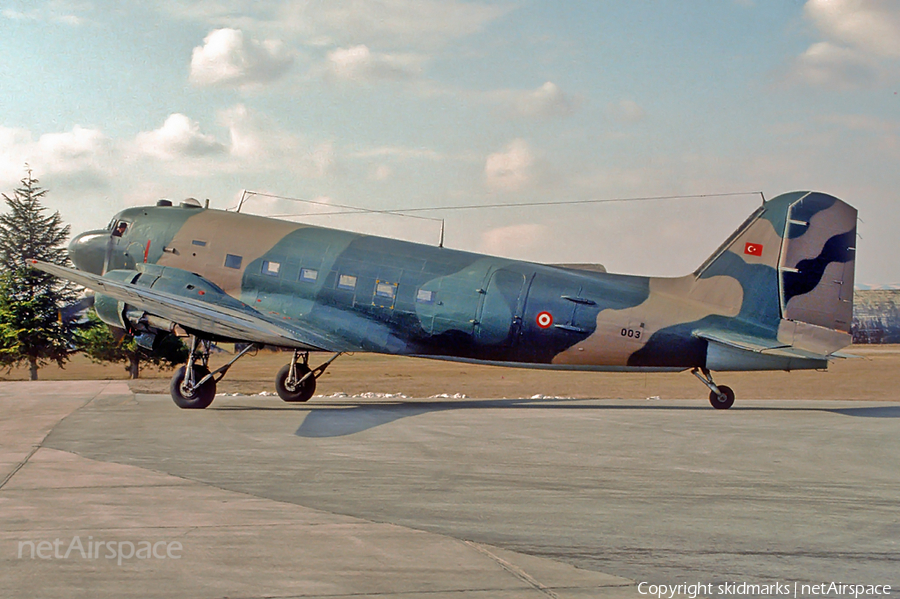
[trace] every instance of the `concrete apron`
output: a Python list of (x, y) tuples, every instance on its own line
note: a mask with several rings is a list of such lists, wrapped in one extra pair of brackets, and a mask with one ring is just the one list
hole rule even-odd
[(17, 382), (0, 384), (0, 597), (175, 597), (321, 597), (538, 598), (637, 597), (638, 593), (633, 581), (515, 552), (389, 524), (377, 523), (222, 489), (138, 467), (91, 460), (72, 453), (41, 447), (55, 426), (72, 413), (94, 401), (130, 402), (133, 398), (125, 382)]

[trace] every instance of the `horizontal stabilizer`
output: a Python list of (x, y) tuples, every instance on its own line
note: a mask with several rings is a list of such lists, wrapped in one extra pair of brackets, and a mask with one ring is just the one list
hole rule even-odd
[(708, 340), (706, 367), (711, 370), (721, 371), (744, 370), (763, 370), (778, 369), (789, 370), (815, 368), (826, 368), (829, 359), (838, 356), (818, 354), (783, 344), (776, 339), (719, 330), (698, 330), (693, 333), (695, 337)]

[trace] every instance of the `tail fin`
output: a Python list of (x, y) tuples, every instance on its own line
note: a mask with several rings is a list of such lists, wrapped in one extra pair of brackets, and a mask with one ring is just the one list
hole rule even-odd
[(740, 317), (767, 328), (777, 328), (779, 340), (796, 347), (807, 345), (809, 350), (827, 354), (848, 344), (852, 317), (857, 210), (844, 202), (827, 194), (803, 191), (784, 194), (764, 203), (694, 274), (698, 278), (726, 275), (739, 279), (744, 290)]

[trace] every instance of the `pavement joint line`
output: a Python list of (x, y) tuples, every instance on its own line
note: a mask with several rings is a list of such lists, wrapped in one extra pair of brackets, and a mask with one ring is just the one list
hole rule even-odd
[[(530, 587), (552, 599), (560, 599), (558, 595), (525, 572), (479, 545), (469, 541), (461, 541), (496, 563), (503, 569)], [(180, 476), (130, 464), (124, 464), (128, 466), (179, 478), (193, 484), (214, 488), (231, 493), (289, 505), (305, 507), (297, 503), (269, 498), (245, 491), (238, 491), (188, 477)], [(0, 488), (17, 473), (40, 448), (53, 431), (53, 429), (65, 420), (71, 414), (85, 407), (100, 395), (101, 391), (56, 423), (45, 436), (42, 440), (4, 481)], [(200, 530), (211, 529), (243, 528), (243, 526), (198, 526), (194, 525), (183, 531), (179, 537), (185, 537)], [(353, 595), (336, 595), (333, 597), (375, 596), (401, 596), (409, 594), (404, 592), (376, 595), (367, 594)], [(490, 592), (498, 589), (466, 589), (457, 591), (460, 593), (475, 592)], [(284, 599), (310, 597), (310, 595), (272, 596), (273, 598)], [(359, 525), (366, 523), (379, 523), (379, 522), (353, 516), (348, 516), (360, 521)], [(432, 535), (417, 528), (398, 526), (409, 530)], [(347, 516), (346, 514), (321, 510), (315, 510), (338, 516)], [(154, 529), (179, 528), (183, 527), (150, 527)], [(157, 486), (176, 488), (180, 485), (159, 485)], [(122, 485), (115, 488), (136, 488), (137, 486), (128, 486)], [(259, 528), (261, 525), (246, 525), (246, 527)], [(446, 590), (434, 591), (435, 594), (449, 592)], [(93, 461), (108, 462), (105, 460), (96, 460), (92, 458), (85, 458)], [(399, 525), (391, 523), (382, 523), (394, 527)], [(102, 488), (98, 486), (88, 486), (83, 488)], [(70, 489), (61, 487), (54, 489), (61, 490)], [(264, 526), (278, 526), (273, 523)], [(66, 452), (75, 455), (80, 455), (73, 452)], [(114, 461), (110, 463), (120, 463)]]
[[(436, 595), (445, 596), (449, 594), (460, 595), (471, 593), (486, 593), (515, 591), (520, 589), (500, 588), (486, 588), (447, 589), (400, 591), (371, 592), (332, 594), (317, 594), (265, 595), (237, 596), (229, 595), (221, 597), (223, 599), (338, 599), (364, 597), (401, 597), (412, 596), (417, 597), (425, 595)], [(591, 586), (587, 587), (578, 586), (576, 587), (566, 587), (567, 590), (592, 589), (597, 587)]]
[[(192, 532), (212, 530), (275, 528), (281, 529), (294, 527), (309, 528), (323, 527), (338, 528), (364, 527), (370, 524), (381, 524), (373, 521), (362, 520), (356, 523), (336, 524), (328, 523), (299, 523), (293, 524), (277, 523), (222, 525), (204, 525), (200, 524), (165, 526), (167, 525), (139, 525), (128, 527), (91, 527), (91, 530), (108, 531), (129, 531), (137, 529), (144, 530), (169, 530), (173, 531), (184, 530), (184, 535)], [(38, 532), (62, 530), (55, 527), (47, 527), (49, 528), (32, 529)], [(423, 532), (416, 529), (410, 529), (416, 532)], [(1, 535), (8, 531), (1, 531)], [(426, 533), (430, 535), (439, 533)]]
[[(14, 489), (14, 491), (33, 491), (37, 490), (50, 491), (64, 491), (94, 489), (118, 489), (141, 488), (182, 488), (188, 486), (183, 483), (175, 484), (177, 483), (163, 484), (134, 484), (112, 485), (86, 485), (64, 486), (23, 487)], [(65, 453), (85, 458), (79, 454), (66, 451)], [(42, 448), (47, 449), (41, 446), (35, 446), (35, 451)], [(65, 450), (55, 450), (59, 452)]]
[(464, 540), (463, 543), (493, 560), (502, 568), (514, 576), (533, 587), (544, 594), (553, 599), (559, 599), (559, 596), (524, 571), (496, 555), (483, 546), (468, 540)]
[(32, 446), (31, 450), (25, 458), (17, 464), (17, 465), (0, 483), (0, 490), (24, 467), (33, 456), (44, 444), (57, 426), (68, 418), (72, 414), (84, 408), (104, 393), (109, 386), (109, 381), (103, 387), (81, 405), (64, 416), (58, 421), (50, 427), (49, 431), (45, 435), (38, 444)]

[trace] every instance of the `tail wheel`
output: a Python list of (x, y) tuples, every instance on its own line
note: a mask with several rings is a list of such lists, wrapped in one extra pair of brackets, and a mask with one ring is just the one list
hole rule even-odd
[[(173, 377), (170, 384), (170, 393), (176, 405), (183, 409), (204, 409), (210, 405), (215, 398), (216, 388), (216, 382), (212, 378), (201, 385), (189, 390), (185, 388), (186, 366), (181, 366)], [(197, 382), (210, 373), (209, 369), (202, 365), (196, 363), (193, 367), (193, 380)]]
[[(291, 364), (287, 364), (278, 371), (275, 383), (277, 393), (282, 400), (286, 402), (306, 402), (314, 395), (316, 387), (316, 377), (310, 376), (300, 384), (288, 382), (291, 368)], [(299, 380), (311, 371), (307, 365), (299, 363), (296, 366), (296, 379)]]
[(713, 391), (710, 392), (709, 399), (713, 407), (717, 409), (727, 409), (731, 407), (735, 400), (735, 395), (733, 391), (729, 386), (719, 385), (718, 387), (720, 395)]

